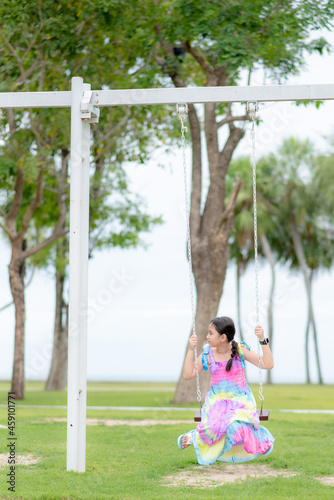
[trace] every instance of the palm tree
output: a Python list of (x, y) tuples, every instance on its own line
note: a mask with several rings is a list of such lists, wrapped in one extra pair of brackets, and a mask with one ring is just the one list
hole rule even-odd
[[(324, 210), (322, 202), (322, 193), (316, 180), (316, 173), (319, 168), (313, 146), (309, 140), (302, 141), (292, 138), (284, 141), (277, 154), (268, 156), (266, 161), (271, 163), (274, 176), (272, 180), (276, 187), (276, 198), (274, 202), (279, 209), (276, 217), (277, 235), (271, 238), (272, 245), (280, 260), (289, 264), (291, 268), (297, 268), (302, 271), (307, 295), (308, 307), (308, 315), (305, 338), (306, 374), (308, 383), (310, 382), (309, 367), (309, 348), (308, 344), (310, 328), (312, 327), (315, 349), (318, 379), (319, 383), (323, 383), (318, 347), (318, 338), (314, 310), (312, 300), (312, 280), (317, 269), (322, 267), (329, 268), (333, 261), (333, 231), (328, 219), (333, 217), (328, 210)], [(282, 238), (276, 238), (280, 233)]]
[[(227, 186), (228, 194), (235, 182), (235, 177), (239, 177), (243, 182), (237, 200), (233, 236), (230, 242), (230, 258), (236, 262), (237, 276), (237, 307), (239, 328), (241, 339), (243, 339), (242, 325), (241, 322), (240, 285), (241, 277), (250, 263), (254, 258), (254, 232), (253, 209), (253, 189), (252, 168), (249, 157), (241, 157), (231, 163), (228, 174), (227, 181)], [(270, 244), (269, 240), (266, 235), (269, 232), (275, 231), (272, 221), (271, 216), (276, 210), (270, 200), (272, 196), (273, 185), (269, 180), (271, 177), (270, 166), (267, 162), (260, 160), (257, 166), (257, 190), (258, 234), (261, 245), (259, 247), (259, 255), (266, 258), (270, 265), (272, 279), (269, 299), (268, 304), (268, 335), (272, 343), (274, 334), (273, 323), (273, 299), (275, 287), (275, 259)], [(268, 371), (267, 378), (267, 383), (272, 383), (270, 370)]]

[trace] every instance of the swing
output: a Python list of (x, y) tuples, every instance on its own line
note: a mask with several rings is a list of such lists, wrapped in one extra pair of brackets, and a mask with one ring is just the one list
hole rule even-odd
[[(196, 335), (194, 289), (192, 275), (192, 263), (191, 244), (190, 227), (189, 206), (186, 163), (185, 142), (185, 133), (187, 130), (185, 123), (188, 111), (187, 103), (175, 105), (181, 122), (181, 134), (182, 156), (184, 183), (185, 205), (187, 228), (187, 247), (189, 275), (192, 315), (192, 325), (193, 335)], [(257, 103), (253, 103), (253, 108), (251, 108), (251, 103), (247, 103), (247, 111), (250, 115), (252, 120), (251, 134), (252, 146), (253, 193), (254, 219), (254, 241), (255, 263), (256, 315), (257, 324), (259, 324), (259, 297), (258, 274), (258, 255), (257, 224), (257, 210), (256, 187), (256, 172), (255, 149), (255, 125), (256, 113), (258, 109)], [(269, 420), (269, 411), (263, 409), (263, 400), (264, 402), (260, 352), (259, 338), (257, 344), (259, 375), (259, 398), (261, 402), (261, 408), (257, 412), (260, 421)], [(194, 422), (201, 422), (201, 407), (202, 409), (199, 375), (197, 360), (197, 346), (195, 346), (194, 353), (196, 377), (197, 399), (200, 408), (195, 412)]]
[[(247, 111), (252, 119), (251, 132), (252, 154), (253, 189), (253, 203), (254, 225), (254, 250), (255, 272), (256, 307), (256, 323), (258, 326), (260, 322), (259, 315), (259, 291), (258, 268), (258, 247), (257, 224), (257, 207), (256, 184), (256, 166), (255, 143), (255, 126), (256, 114), (258, 110), (258, 103), (248, 103), (247, 104)], [(259, 370), (259, 391), (258, 395), (261, 402), (261, 408), (257, 412), (260, 421), (269, 420), (269, 411), (263, 409), (263, 403), (264, 399), (263, 392), (262, 373), (260, 356), (261, 355), (259, 338), (257, 342), (258, 366)]]
[[(192, 260), (191, 243), (190, 230), (189, 207), (186, 163), (185, 142), (185, 133), (187, 130), (185, 123), (188, 111), (187, 103), (182, 104), (177, 104), (176, 108), (181, 121), (181, 133), (182, 153), (182, 157), (184, 181), (185, 207), (187, 226), (187, 250), (189, 270), (190, 293), (191, 297), (192, 321), (192, 325), (193, 335), (196, 336), (195, 313), (194, 289), (192, 275)], [(200, 422), (201, 420), (201, 395), (197, 357), (197, 346), (195, 346), (194, 353), (196, 377), (197, 399), (199, 406), (199, 410), (197, 410), (193, 421)]]

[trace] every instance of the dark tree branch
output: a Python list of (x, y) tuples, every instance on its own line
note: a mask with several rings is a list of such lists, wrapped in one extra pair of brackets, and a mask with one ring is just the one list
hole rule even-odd
[(225, 182), (225, 178), (233, 153), (244, 134), (244, 131), (232, 125), (232, 128), (230, 125), (230, 134), (222, 151), (218, 155), (217, 161), (213, 163), (213, 165), (210, 170), (210, 185), (207, 197), (203, 214), (203, 223), (209, 227), (215, 227), (217, 223), (219, 225), (223, 212), (224, 214)]
[[(37, 148), (41, 150), (43, 144), (45, 146), (44, 147), (48, 149), (49, 148), (49, 144), (47, 140), (43, 139), (39, 130), (38, 129), (39, 124), (37, 121), (37, 127), (35, 126), (32, 108), (29, 108), (30, 126), (30, 128), (33, 133), (35, 137)], [(40, 128), (41, 132), (43, 132), (43, 128)]]
[[(127, 108), (125, 116), (115, 125), (100, 139), (99, 139), (102, 143), (107, 141), (109, 138), (114, 136), (118, 132), (125, 127), (126, 124), (131, 115), (131, 109)], [(96, 162), (97, 161), (108, 152), (114, 143), (114, 141), (112, 141), (107, 145), (94, 157), (94, 161)]]
[[(35, 266), (32, 267), (32, 272), (30, 277), (27, 283), (23, 285), (25, 290), (31, 283), (34, 275), (35, 270)], [(14, 305), (14, 301), (12, 300), (11, 302), (5, 305), (0, 307), (0, 312), (4, 311), (6, 309), (12, 305)]]
[[(188, 115), (192, 140), (192, 180), (191, 201), (190, 224), (192, 235), (199, 232), (201, 224), (201, 202), (202, 180), (202, 158), (201, 135), (201, 125), (194, 104), (189, 104), (188, 107), (189, 108)], [(171, 77), (175, 87), (185, 87), (186, 83), (178, 76)]]
[(201, 223), (201, 205), (202, 183), (202, 157), (201, 134), (201, 127), (195, 106), (192, 103), (189, 107), (189, 119), (192, 141), (192, 178), (191, 201), (190, 226), (193, 234), (199, 231)]
[(42, 62), (40, 74), (39, 80), (38, 91), (40, 91), (41, 92), (43, 90), (45, 74), (46, 74), (46, 68), (47, 62), (45, 58), (44, 58)]
[[(23, 84), (26, 91), (28, 92), (30, 91), (29, 86), (27, 80), (29, 75), (37, 68), (42, 57), (42, 52), (40, 51), (36, 61), (33, 64), (28, 70), (24, 70), (23, 62), (25, 55), (21, 58), (15, 49), (0, 29), (0, 35), (4, 41), (5, 44), (9, 49), (16, 59), (17, 61), (21, 76), (18, 80), (18, 82)], [(31, 129), (35, 136), (38, 148), (40, 148), (42, 143), (45, 146), (47, 146), (47, 141), (43, 140), (39, 132), (34, 125), (33, 120), (32, 114), (32, 110), (29, 108), (30, 124)], [(30, 51), (32, 46), (35, 41), (38, 34), (42, 28), (41, 26), (35, 37), (28, 47), (26, 54)], [(42, 72), (42, 82), (44, 77)], [(34, 64), (36, 66), (33, 68)]]
[(228, 85), (229, 81), (229, 78), (227, 74), (226, 73), (226, 69), (227, 69), (225, 65), (218, 67), (214, 70), (214, 72), (218, 81), (218, 86), (224, 86)]
[(58, 227), (58, 219), (55, 229), (50, 237), (46, 238), (46, 239), (30, 248), (22, 253), (20, 257), (24, 260), (33, 255), (37, 253), (52, 243), (57, 239), (64, 236), (68, 233), (68, 232), (67, 228), (66, 230), (62, 229), (62, 231), (59, 231), (57, 225)]
[(199, 52), (193, 47), (191, 45), (189, 41), (188, 41), (183, 44), (183, 46), (184, 50), (193, 56), (193, 57), (198, 63), (202, 69), (205, 74), (207, 75), (213, 72), (213, 71), (209, 64)]
[[(38, 37), (42, 30), (44, 26), (44, 22), (42, 18), (41, 20), (41, 24), (39, 28), (36, 32), (35, 35), (31, 41), (32, 42), (28, 45), (26, 50), (24, 54), (23, 55), (22, 61), (24, 60), (31, 50)], [(41, 44), (40, 47), (42, 46)]]
[(13, 110), (14, 109), (8, 108), (7, 107), (6, 111), (8, 126), (9, 124), (10, 135), (13, 136), (17, 129), (15, 126), (15, 122)]
[(229, 123), (230, 130), (230, 134), (227, 140), (223, 149), (219, 154), (220, 158), (221, 175), (225, 178), (232, 156), (238, 144), (245, 134), (244, 130), (234, 126), (233, 123)]
[(20, 74), (22, 75), (14, 82), (17, 84), (23, 84), (25, 80), (23, 79), (29, 78), (33, 72), (37, 69), (41, 61), (41, 54), (39, 54), (34, 62), (30, 67), (29, 69), (25, 70), (24, 75)]
[(0, 227), (10, 236), (8, 237), (11, 237), (11, 233), (10, 231), (4, 224), (0, 223)]
[(220, 220), (219, 228), (221, 228), (228, 218), (234, 215), (235, 205), (238, 193), (239, 193), (240, 189), (244, 182), (240, 179), (238, 179), (237, 183), (234, 188), (228, 203), (222, 215), (221, 222)]
[(15, 183), (14, 189), (15, 193), (13, 202), (9, 210), (7, 217), (6, 216), (7, 221), (7, 225), (9, 230), (12, 238), (15, 235), (17, 230), (16, 225), (16, 219), (20, 209), (22, 202), (24, 183), (24, 178), (25, 180), (23, 168), (19, 168), (16, 178)]
[(216, 121), (216, 103), (205, 103), (204, 107), (205, 113), (205, 134), (207, 147), (208, 159), (210, 175), (211, 180), (215, 182), (219, 182), (219, 179), (214, 179), (215, 175), (215, 171), (218, 164), (218, 160), (219, 150), (217, 128), (215, 127)]
[(67, 173), (68, 165), (69, 153), (63, 154), (62, 167), (61, 175), (59, 180), (58, 199), (59, 215), (53, 231), (50, 237), (28, 249), (21, 254), (21, 259), (25, 259), (37, 253), (53, 242), (60, 237), (65, 236), (68, 232), (68, 230), (64, 228), (66, 218), (67, 210), (65, 199), (65, 194)]
[(4, 43), (12, 54), (17, 60), (21, 62), (21, 60), (13, 45), (12, 45), (4, 34), (0, 27), (0, 35), (4, 42)]
[(22, 221), (22, 225), (20, 230), (17, 236), (18, 239), (23, 238), (28, 228), (31, 219), (36, 209), (41, 202), (42, 201), (44, 185), (43, 178), (44, 170), (44, 166), (40, 166), (37, 182), (36, 195), (34, 199), (29, 205), (23, 217)]
[(247, 115), (235, 116), (229, 115), (227, 116), (223, 119), (216, 123), (217, 129), (221, 127), (222, 125), (236, 121), (246, 121), (251, 120), (251, 118), (248, 113)]
[(4, 311), (6, 309), (15, 303), (13, 302), (15, 301), (11, 301), (11, 302), (5, 305), (0, 308), (0, 312)]
[(0, 35), (4, 42), (4, 43), (12, 54), (16, 60), (21, 74), (21, 79), (26, 91), (30, 91), (27, 83), (27, 75), (25, 70), (23, 66), (23, 60), (15, 49), (14, 47), (9, 41), (0, 28)]

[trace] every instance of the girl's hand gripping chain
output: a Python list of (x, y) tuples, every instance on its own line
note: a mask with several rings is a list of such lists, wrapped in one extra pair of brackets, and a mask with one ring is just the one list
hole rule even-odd
[(198, 343), (198, 339), (196, 335), (192, 335), (189, 340), (189, 347), (193, 352), (195, 347), (195, 345), (196, 347)]
[[(198, 343), (198, 339), (196, 335), (192, 335), (189, 339), (189, 347), (186, 356), (184, 364), (183, 373), (183, 377), (187, 380), (195, 377), (196, 375), (196, 369), (194, 359), (194, 350), (196, 345), (197, 347)], [(198, 364), (199, 374), (203, 369), (201, 358), (201, 355), (198, 359)]]
[(259, 341), (263, 341), (264, 339), (264, 332), (263, 328), (259, 325), (255, 327), (255, 334), (259, 339)]

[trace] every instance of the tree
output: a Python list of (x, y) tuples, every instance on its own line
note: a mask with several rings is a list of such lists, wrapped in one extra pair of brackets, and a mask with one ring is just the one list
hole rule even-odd
[[(162, 141), (167, 151), (174, 139), (169, 137), (170, 129), (161, 127), (165, 111), (161, 108), (147, 109), (142, 107), (106, 109), (101, 113), (100, 122), (92, 131), (92, 148), (90, 202), (90, 219), (89, 258), (99, 249), (118, 246), (125, 248), (142, 245), (141, 233), (151, 231), (154, 225), (162, 222), (161, 218), (149, 216), (146, 212), (142, 198), (130, 191), (124, 164), (132, 162), (138, 163), (143, 167), (153, 149)], [(113, 87), (121, 86), (130, 87), (135, 77), (130, 70), (134, 60), (122, 38), (114, 40), (116, 47), (110, 47), (111, 38), (104, 34), (105, 19), (97, 9), (92, 24), (100, 26), (98, 39), (88, 40), (84, 53), (68, 61), (68, 70), (72, 75), (72, 68), (78, 67), (78, 61), (82, 60), (82, 76), (90, 82), (93, 88), (100, 88), (101, 80)], [(63, 390), (65, 386), (67, 367), (67, 359), (64, 355), (67, 347), (68, 325), (67, 317), (68, 307), (64, 293), (67, 277), (68, 245), (57, 245), (57, 253), (54, 257), (56, 292), (56, 299), (54, 335), (54, 345), (50, 370), (46, 386), (50, 390)], [(109, 27), (112, 20), (107, 16)], [(112, 19), (117, 19), (117, 11)], [(158, 130), (154, 129), (154, 124), (158, 126)], [(170, 125), (174, 126), (172, 119)]]
[[(316, 4), (312, 1), (274, 1), (269, 4), (263, 1), (231, 0), (223, 3), (217, 0), (210, 1), (187, 0), (161, 1), (152, 0), (144, 3), (138, 1), (122, 14), (128, 19), (132, 39), (142, 48), (143, 58), (150, 74), (161, 74), (160, 83), (177, 87), (192, 85), (218, 86), (235, 85), (240, 81), (241, 71), (261, 67), (268, 69), (276, 79), (280, 80), (297, 73), (303, 65), (305, 52), (323, 51), (327, 44), (322, 38), (312, 41), (308, 39), (310, 30), (329, 26), (333, 15), (333, 6), (331, 1), (321, 1)], [(199, 335), (199, 349), (204, 342), (209, 321), (216, 315), (223, 289), (229, 252), (228, 240), (233, 226), (235, 202), (241, 186), (240, 182), (236, 183), (230, 199), (226, 202), (225, 179), (233, 153), (244, 136), (244, 130), (235, 124), (249, 121), (247, 113), (238, 114), (232, 105), (206, 103), (203, 115), (195, 105), (189, 105), (189, 120), (192, 145), (192, 185), (190, 222), (192, 242), (192, 257), (197, 296), (196, 328)], [(173, 402), (193, 401), (196, 393), (194, 383), (184, 381), (180, 376)], [(202, 172), (202, 138), (205, 143), (208, 160), (210, 180), (208, 191), (204, 192)], [(207, 379), (202, 385), (202, 390), (207, 390)], [(227, 132), (225, 137), (220, 133), (221, 128)], [(110, 2), (105, 1), (104, 6), (111, 6)]]
[[(7, 235), (12, 248), (12, 257), (10, 265), (10, 282), (15, 308), (15, 346), (12, 388), (18, 399), (24, 398), (24, 338), (25, 310), (23, 281), (27, 260), (67, 233), (66, 220), (67, 208), (66, 199), (68, 160), (69, 110), (31, 110), (25, 111), (6, 110), (6, 120), (3, 131), (0, 158), (2, 217), (1, 227)], [(0, 32), (1, 91), (23, 90), (28, 91), (57, 89), (68, 90), (70, 76), (80, 68), (83, 76), (95, 74), (94, 86), (106, 69), (113, 75), (113, 87), (130, 80), (128, 73), (136, 59), (123, 48), (123, 41), (116, 36), (106, 39), (102, 30), (96, 30), (97, 25), (106, 22), (94, 5), (72, 4), (65, 2), (23, 2), (19, 0), (5, 0), (0, 7), (2, 22)], [(131, 228), (129, 234), (123, 234), (123, 238), (129, 238), (128, 244), (136, 243), (136, 234), (141, 230), (148, 230), (157, 220), (141, 214), (139, 201), (128, 197), (124, 206), (119, 202), (118, 214)], [(143, 110), (135, 110), (129, 114), (125, 109), (118, 111), (111, 132), (126, 118), (132, 126), (126, 128), (129, 138), (133, 136), (135, 129), (133, 125), (140, 114), (143, 123), (136, 146), (136, 153), (140, 159), (148, 148), (148, 130), (152, 129)], [(100, 157), (107, 158), (110, 168), (110, 145), (115, 146), (113, 138), (109, 137), (109, 141), (100, 152)], [(111, 43), (114, 49), (112, 60), (108, 59), (110, 48), (106, 42)], [(64, 280), (58, 279), (56, 285), (62, 288)], [(99, 216), (95, 216), (95, 222), (105, 214), (101, 209)], [(63, 306), (57, 308), (56, 323)], [(100, 137), (100, 147), (108, 137)], [(53, 210), (45, 210), (47, 202)], [(60, 289), (55, 295), (61, 299)], [(133, 155), (135, 148), (128, 148)], [(116, 12), (113, 18), (116, 24)]]
[(320, 207), (323, 214), (327, 215), (330, 211), (334, 212), (334, 171), (333, 167), (334, 161), (334, 154), (333, 149), (334, 145), (334, 141), (332, 137), (327, 137), (328, 141), (330, 145), (330, 149), (328, 153), (316, 155), (313, 167), (313, 179), (316, 184), (316, 189), (321, 192), (321, 205)]
[[(120, 146), (125, 134), (129, 135), (134, 134), (137, 119), (133, 119), (133, 123), (126, 127), (123, 122), (123, 129), (109, 146), (103, 143), (102, 138), (112, 129), (112, 125), (105, 119), (93, 132), (94, 139), (92, 151), (93, 155), (92, 167), (94, 171), (91, 177), (89, 259), (99, 249), (116, 247), (127, 248), (143, 244), (140, 237), (141, 233), (150, 231), (154, 225), (162, 222), (160, 217), (152, 217), (145, 213), (142, 198), (129, 190), (126, 174), (122, 167), (123, 163), (133, 155), (141, 150), (142, 159), (148, 154), (143, 148), (142, 139), (147, 137), (143, 134), (141, 138), (132, 137), (132, 145), (124, 151)], [(68, 308), (64, 290), (67, 280), (68, 248), (67, 236), (53, 250), (52, 263), (55, 269), (56, 297), (55, 323), (54, 330), (54, 344), (50, 371), (46, 384), (46, 390), (65, 390), (67, 377)], [(122, 122), (116, 122), (116, 126), (122, 128)]]
[[(275, 282), (275, 261), (279, 261), (303, 272), (308, 300), (308, 314), (305, 337), (306, 381), (310, 384), (309, 337), (312, 327), (315, 343), (317, 368), (320, 384), (322, 379), (318, 349), (317, 332), (312, 301), (312, 281), (318, 269), (331, 268), (333, 261), (333, 228), (332, 206), (333, 200), (331, 193), (333, 186), (330, 181), (332, 173), (333, 158), (331, 154), (317, 155), (314, 146), (308, 141), (301, 141), (292, 138), (284, 141), (278, 152), (259, 159), (257, 163), (258, 232), (260, 241), (259, 254), (265, 256), (272, 268), (272, 282), (268, 307), (268, 328), (270, 340), (272, 341), (273, 329), (273, 297)], [(232, 162), (227, 178), (227, 192), (231, 191), (231, 186), (237, 175), (244, 182), (237, 200), (235, 218), (235, 228), (231, 242), (231, 258), (240, 262), (244, 269), (253, 257), (253, 245), (252, 190), (251, 167), (249, 159), (241, 157)]]
[[(10, 286), (15, 308), (15, 342), (12, 390), (16, 395), (16, 399), (22, 399), (24, 395), (24, 336), (25, 314), (24, 287), (25, 265), (26, 260), (53, 242), (64, 233), (64, 224), (66, 216), (65, 190), (66, 180), (66, 169), (64, 165), (59, 167), (43, 142), (33, 113), (31, 111), (29, 118), (23, 114), (7, 112), (8, 122), (8, 128), (3, 135), (5, 141), (1, 147), (0, 160), (2, 203), (1, 213), (2, 219), (1, 226), (8, 237), (12, 250), (9, 270)], [(27, 232), (38, 207), (43, 200), (45, 191), (45, 179), (57, 177), (58, 181), (58, 187), (52, 195), (55, 200), (55, 225), (44, 239), (33, 245), (28, 245)], [(31, 127), (24, 127), (24, 121), (29, 121)], [(25, 151), (24, 143), (29, 145)]]
[[(253, 207), (253, 185), (252, 166), (249, 157), (240, 157), (232, 161), (226, 179), (226, 187), (228, 198), (238, 177), (243, 183), (237, 199), (234, 220), (234, 228), (230, 240), (230, 260), (236, 262), (237, 276), (237, 301), (238, 319), (240, 335), (243, 341), (241, 315), (240, 292), (240, 282), (241, 276), (254, 259), (254, 230)], [(267, 309), (268, 321), (268, 336), (272, 345), (274, 339), (273, 316), (273, 300), (275, 288), (275, 259), (268, 236), (275, 231), (275, 226), (271, 220), (277, 209), (271, 202), (275, 188), (272, 177), (271, 165), (260, 158), (257, 164), (257, 229), (259, 241), (258, 252), (259, 257), (265, 258), (270, 265), (272, 280)], [(268, 371), (267, 383), (271, 383), (270, 371)]]
[(309, 359), (309, 333), (312, 326), (314, 341), (317, 370), (319, 383), (323, 383), (318, 346), (318, 338), (312, 296), (312, 280), (318, 268), (331, 268), (333, 261), (333, 247), (332, 212), (324, 207), (323, 200), (323, 193), (319, 188), (317, 180), (317, 174), (319, 167), (318, 159), (313, 146), (308, 140), (302, 141), (291, 138), (284, 141), (278, 151), (277, 155), (272, 154), (263, 160), (271, 165), (273, 172), (273, 183), (276, 187), (273, 203), (278, 207), (274, 220), (277, 229), (275, 234), (269, 235), (272, 246), (279, 259), (293, 268), (301, 270), (304, 280), (308, 305), (308, 316), (305, 337), (306, 381), (310, 384)]
[[(56, 140), (69, 123), (69, 114), (58, 112), (63, 120), (62, 127), (54, 130), (54, 114), (48, 110), (38, 111), (30, 109), (26, 111), (6, 109), (6, 121), (2, 134), (0, 157), (2, 206), (0, 214), (2, 218), (1, 226), (7, 235), (11, 245), (12, 253), (9, 269), (10, 285), (15, 307), (15, 341), (12, 389), (18, 399), (24, 398), (24, 341), (25, 319), (24, 279), (26, 261), (65, 233), (64, 227), (66, 216), (66, 199), (67, 159), (59, 165), (55, 159), (55, 155), (58, 150)], [(66, 41), (71, 37), (76, 38), (80, 47), (80, 39), (75, 32), (68, 30), (70, 34), (65, 38), (66, 29), (73, 24), (74, 10), (69, 8), (61, 21), (54, 16), (58, 7), (52, 2), (26, 2), (11, 0), (1, 2), (0, 13), (2, 21), (0, 31), (0, 57), (1, 91), (23, 90), (28, 91), (44, 90), (45, 79), (53, 82), (52, 88), (56, 88), (61, 78), (61, 71), (57, 72), (61, 67), (63, 53), (66, 53)], [(37, 243), (28, 244), (28, 233), (40, 205), (44, 200), (52, 198), (56, 207), (54, 216), (55, 224), (45, 237)], [(48, 190), (48, 182), (54, 185), (56, 180), (56, 189)]]

